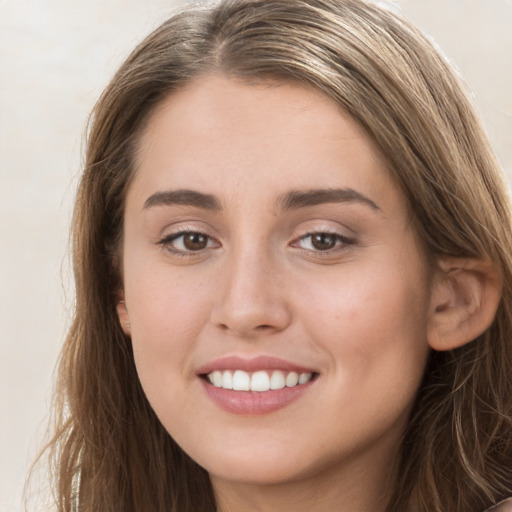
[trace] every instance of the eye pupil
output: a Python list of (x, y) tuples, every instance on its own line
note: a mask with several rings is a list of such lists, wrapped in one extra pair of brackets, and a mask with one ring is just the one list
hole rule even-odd
[(322, 251), (329, 250), (335, 247), (336, 241), (334, 236), (327, 233), (319, 233), (312, 235), (312, 244), (315, 249)]
[(208, 243), (208, 237), (200, 233), (186, 233), (183, 238), (183, 244), (188, 250), (195, 251), (201, 250), (206, 248)]

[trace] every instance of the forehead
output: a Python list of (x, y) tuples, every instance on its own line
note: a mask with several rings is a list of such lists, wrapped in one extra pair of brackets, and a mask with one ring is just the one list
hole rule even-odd
[(228, 132), (231, 137), (237, 135), (231, 132), (235, 127), (240, 139), (245, 138), (246, 145), (252, 136), (255, 143), (277, 138), (309, 138), (314, 130), (324, 137), (328, 135), (330, 139), (364, 139), (375, 158), (382, 158), (375, 145), (371, 143), (365, 131), (331, 99), (319, 91), (296, 82), (286, 81), (282, 82), (270, 81), (249, 83), (219, 75), (205, 75), (197, 78), (182, 88), (172, 93), (158, 106), (147, 124), (142, 137), (143, 145), (152, 143), (179, 126), (179, 132), (173, 135), (184, 140), (186, 136), (202, 135), (201, 145), (205, 145), (218, 135)]
[(381, 197), (392, 192), (393, 200), (403, 200), (386, 167), (386, 160), (364, 130), (332, 100), (316, 90), (292, 82), (248, 84), (222, 76), (213, 75), (199, 78), (180, 90), (169, 95), (155, 110), (142, 134), (136, 164), (135, 189), (145, 189), (145, 194), (167, 189), (197, 189), (202, 192), (224, 195), (234, 188), (254, 196), (262, 192), (268, 196), (286, 193), (287, 189), (342, 188), (362, 189), (362, 193)]

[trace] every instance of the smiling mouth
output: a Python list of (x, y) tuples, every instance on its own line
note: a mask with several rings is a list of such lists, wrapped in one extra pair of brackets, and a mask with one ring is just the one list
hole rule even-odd
[(300, 373), (293, 371), (271, 370), (262, 370), (254, 372), (247, 372), (243, 370), (216, 370), (201, 376), (208, 382), (215, 387), (227, 390), (241, 391), (264, 392), (275, 390), (280, 390), (286, 388), (295, 388), (308, 383), (319, 375), (314, 372), (308, 372)]

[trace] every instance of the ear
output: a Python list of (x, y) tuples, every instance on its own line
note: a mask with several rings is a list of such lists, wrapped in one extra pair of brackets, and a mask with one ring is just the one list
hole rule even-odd
[(494, 265), (488, 260), (459, 258), (442, 258), (439, 262), (439, 270), (432, 287), (431, 304), (428, 329), (428, 341), (431, 348), (441, 351), (457, 348), (475, 339), (490, 327), (494, 319), (501, 297), (501, 282), (499, 273)]
[(124, 333), (128, 336), (132, 335), (131, 334), (131, 328), (130, 324), (129, 315), (124, 298), (124, 293), (120, 293), (119, 296), (116, 308), (119, 320)]

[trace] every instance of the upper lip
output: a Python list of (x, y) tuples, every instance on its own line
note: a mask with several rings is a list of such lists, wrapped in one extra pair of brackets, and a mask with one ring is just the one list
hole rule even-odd
[(312, 369), (290, 361), (272, 356), (267, 355), (250, 358), (244, 358), (237, 356), (227, 356), (216, 359), (198, 368), (195, 372), (199, 375), (209, 374), (214, 371), (235, 370), (242, 370), (248, 372), (254, 372), (262, 370), (278, 370), (301, 373), (314, 373), (316, 372)]

